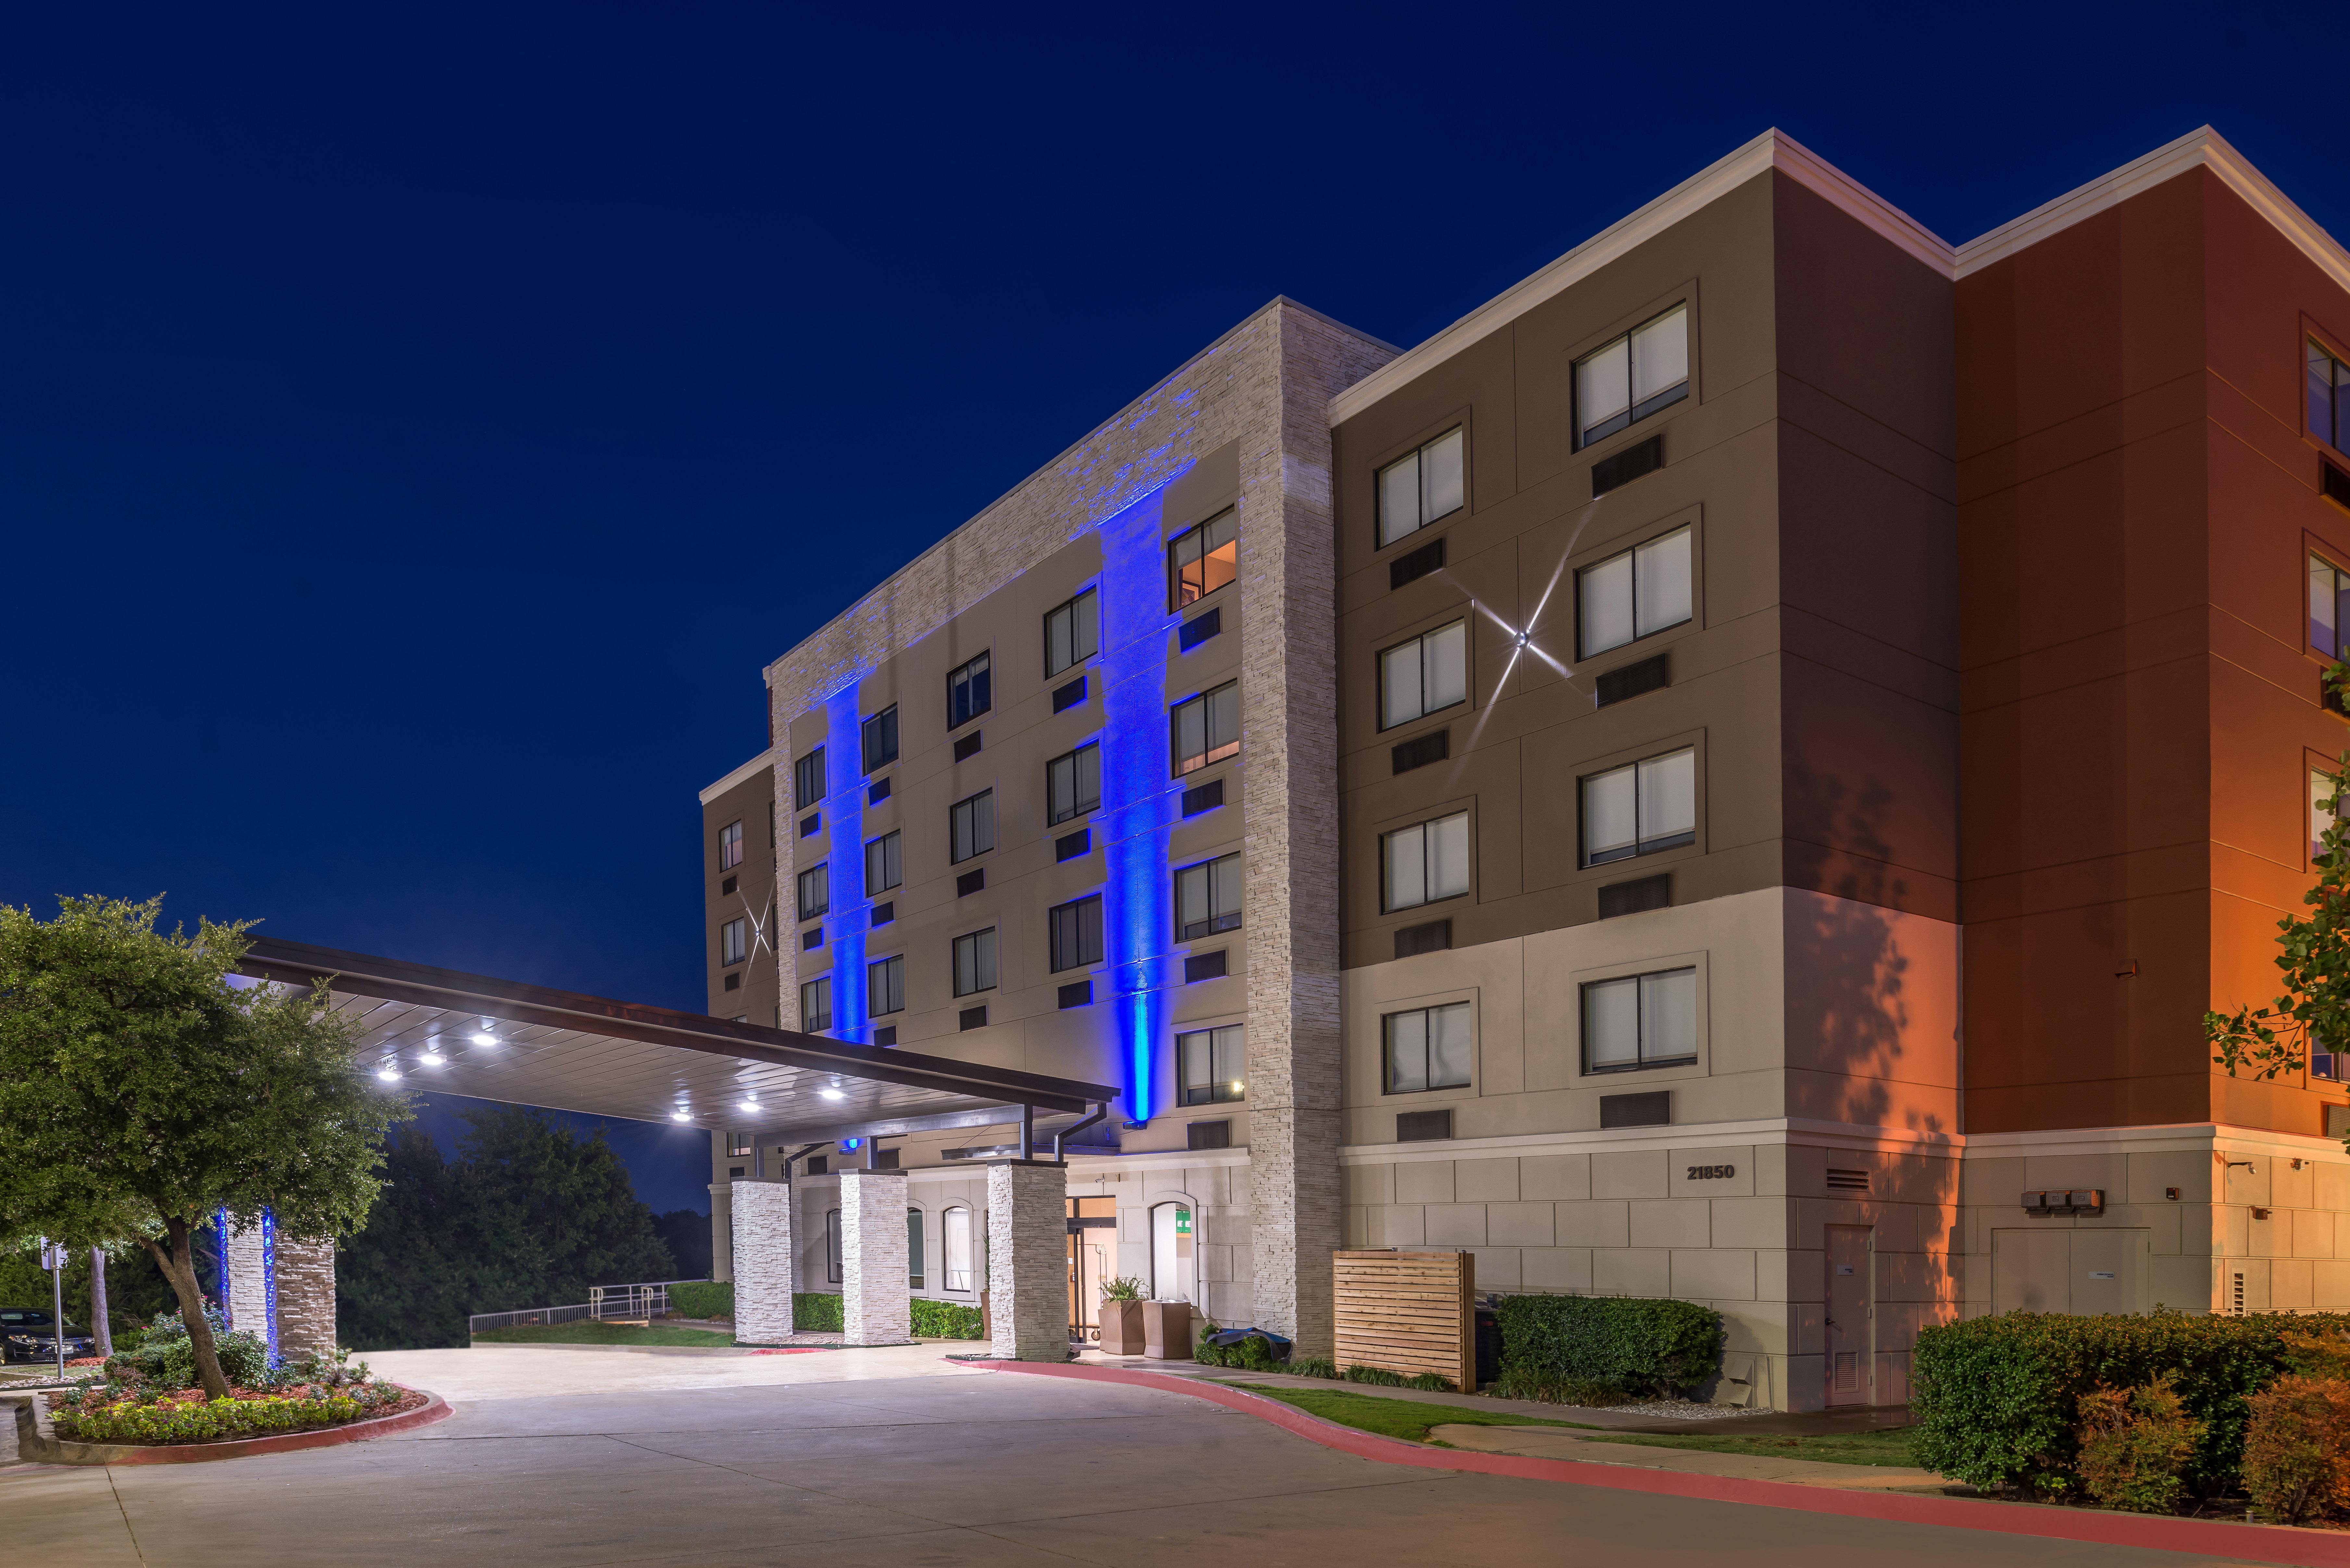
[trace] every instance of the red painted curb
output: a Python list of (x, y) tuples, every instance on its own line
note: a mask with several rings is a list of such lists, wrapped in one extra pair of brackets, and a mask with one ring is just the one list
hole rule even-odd
[(2182, 1552), (2201, 1552), (2297, 1568), (2350, 1568), (2350, 1533), (2211, 1521), (2185, 1520), (1955, 1498), (1847, 1492), (1797, 1484), (1430, 1448), (1339, 1426), (1278, 1401), (1217, 1384), (1147, 1372), (1045, 1363), (989, 1362), (973, 1364), (987, 1370), (1124, 1384), (1191, 1396), (1256, 1417), (1326, 1447), (1380, 1462), (1748, 1504), (1887, 1521), (1908, 1522)]
[[(204, 1444), (136, 1446), (130, 1454), (102, 1461), (109, 1465), (127, 1465), (201, 1462), (342, 1445), (379, 1438), (434, 1424), (455, 1413), (443, 1398), (433, 1394), (425, 1405), (411, 1411), (338, 1427), (260, 1438)], [(120, 1448), (130, 1445), (85, 1445), (92, 1447)]]

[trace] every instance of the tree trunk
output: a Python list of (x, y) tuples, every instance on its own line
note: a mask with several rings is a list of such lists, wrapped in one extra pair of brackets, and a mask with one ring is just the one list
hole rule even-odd
[(147, 1239), (145, 1244), (178, 1298), (183, 1324), (189, 1331), (199, 1381), (208, 1398), (228, 1398), (232, 1395), (218, 1361), (215, 1347), (204, 1313), (202, 1293), (193, 1270), (187, 1221), (175, 1216), (166, 1220), (167, 1246)]
[(90, 1249), (91, 1278), (91, 1314), (96, 1353), (101, 1356), (111, 1356), (112, 1351), (106, 1285), (106, 1254), (103, 1248), (94, 1247)]

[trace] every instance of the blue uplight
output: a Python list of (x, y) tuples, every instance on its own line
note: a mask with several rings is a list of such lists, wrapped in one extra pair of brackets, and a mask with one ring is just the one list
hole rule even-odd
[(832, 1033), (838, 1039), (865, 1043), (869, 1037), (864, 969), (871, 906), (864, 887), (862, 825), (865, 785), (861, 772), (860, 677), (855, 676), (826, 698), (827, 793), (823, 807), (827, 834), (829, 911), (823, 923), (832, 949)]
[(278, 1307), (276, 1272), (278, 1233), (273, 1208), (265, 1207), (262, 1215), (262, 1238), (265, 1330), (269, 1365), (274, 1367), (281, 1364), (278, 1324)]

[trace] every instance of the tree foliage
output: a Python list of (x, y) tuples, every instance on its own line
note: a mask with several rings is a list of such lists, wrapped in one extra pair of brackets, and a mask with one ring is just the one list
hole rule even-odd
[(268, 1207), (288, 1237), (328, 1237), (359, 1231), (378, 1191), (382, 1137), (409, 1112), (407, 1100), (368, 1083), (357, 1060), (357, 1027), (333, 1009), (328, 990), (232, 983), (247, 926), (203, 921), (196, 934), (156, 930), (161, 900), (65, 898), (54, 921), (0, 905), (0, 1239), (40, 1233), (78, 1247), (133, 1241), (142, 1246), (174, 1289), (207, 1394), (226, 1397), (193, 1267), (192, 1235), (219, 1210), (249, 1225)]

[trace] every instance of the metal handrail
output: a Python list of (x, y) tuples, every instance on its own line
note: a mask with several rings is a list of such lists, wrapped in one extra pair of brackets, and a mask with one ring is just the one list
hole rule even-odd
[(591, 1286), (588, 1303), (469, 1315), (469, 1336), (492, 1329), (525, 1325), (551, 1325), (584, 1320), (637, 1319), (662, 1315), (668, 1311), (668, 1288), (675, 1284), (709, 1282), (703, 1280), (675, 1280), (608, 1286)]

